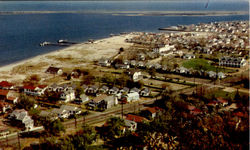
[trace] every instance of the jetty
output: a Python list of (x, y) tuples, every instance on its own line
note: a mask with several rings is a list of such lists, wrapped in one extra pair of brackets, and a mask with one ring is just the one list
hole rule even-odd
[(65, 40), (58, 40), (57, 43), (49, 42), (45, 41), (45, 42), (40, 43), (40, 46), (69, 46), (74, 44), (78, 44), (76, 42), (72, 42)]

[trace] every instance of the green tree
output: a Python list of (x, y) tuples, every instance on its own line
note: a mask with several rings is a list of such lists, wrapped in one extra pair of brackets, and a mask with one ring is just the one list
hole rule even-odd
[(65, 128), (62, 123), (59, 119), (52, 121), (48, 119), (44, 119), (43, 124), (43, 125), (45, 129), (46, 132), (47, 130), (47, 133), (55, 136), (59, 136), (61, 132), (65, 132)]
[(121, 136), (123, 132), (121, 128), (121, 127), (125, 125), (125, 124), (124, 120), (118, 117), (114, 117), (110, 118), (106, 123), (106, 126), (103, 128), (103, 132), (102, 132), (104, 139), (113, 140), (120, 137)]
[(17, 106), (18, 108), (27, 110), (27, 111), (34, 107), (35, 102), (31, 97), (24, 95), (20, 95), (20, 99), (18, 103), (17, 102)]

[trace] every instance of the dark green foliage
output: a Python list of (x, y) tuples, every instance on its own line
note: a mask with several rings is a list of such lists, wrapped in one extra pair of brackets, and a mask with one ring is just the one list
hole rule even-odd
[(27, 111), (33, 108), (35, 103), (35, 102), (32, 98), (25, 95), (21, 95), (20, 98), (20, 100), (17, 104), (17, 106), (18, 108), (27, 110)]
[(60, 120), (57, 119), (57, 120), (52, 121), (48, 119), (45, 118), (43, 121), (43, 125), (44, 127), (46, 132), (51, 135), (58, 136), (59, 136), (61, 131), (64, 132), (65, 132), (65, 128)]
[(103, 138), (107, 140), (113, 140), (119, 137), (123, 134), (121, 127), (123, 127), (125, 125), (124, 120), (118, 117), (114, 117), (109, 119), (101, 130), (100, 133)]

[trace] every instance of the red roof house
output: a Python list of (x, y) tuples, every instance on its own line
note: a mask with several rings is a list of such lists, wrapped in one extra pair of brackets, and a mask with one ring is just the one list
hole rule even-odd
[(4, 100), (8, 97), (7, 96), (9, 91), (8, 90), (0, 89), (0, 101), (1, 99)]
[(228, 104), (228, 101), (221, 97), (219, 97), (218, 96), (217, 101), (223, 105), (224, 106)]
[(126, 116), (127, 121), (128, 120), (135, 121), (137, 123), (142, 123), (144, 121), (149, 121), (145, 118), (140, 116), (129, 114)]
[(6, 81), (1, 81), (0, 84), (0, 88), (3, 89), (9, 89), (14, 85)]

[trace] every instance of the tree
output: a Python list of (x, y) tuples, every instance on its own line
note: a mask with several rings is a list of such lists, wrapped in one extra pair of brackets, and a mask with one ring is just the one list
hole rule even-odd
[(62, 148), (63, 147), (66, 149), (77, 149), (75, 150), (82, 149), (87, 149), (89, 145), (90, 145), (97, 139), (97, 135), (95, 130), (91, 127), (85, 124), (80, 131), (78, 131), (75, 135), (71, 135), (67, 137), (62, 142), (67, 144), (62, 144)]
[(47, 100), (52, 103), (57, 103), (55, 102), (59, 101), (60, 97), (60, 92), (52, 91), (47, 91), (47, 89), (44, 93), (44, 97), (43, 95), (44, 100)]
[(40, 78), (37, 74), (33, 74), (30, 76), (26, 77), (26, 79), (22, 82), (26, 85), (33, 85), (37, 84), (40, 80)]
[(18, 108), (27, 110), (27, 111), (34, 107), (35, 102), (32, 98), (22, 94), (21, 96), (20, 94), (20, 99), (18, 103), (17, 102), (17, 106)]
[(55, 136), (59, 136), (61, 131), (65, 132), (65, 128), (62, 123), (59, 119), (52, 121), (48, 119), (44, 119), (43, 124), (43, 125), (45, 129), (46, 132), (47, 130), (47, 133)]
[(114, 118), (110, 118), (106, 123), (106, 124), (103, 129), (102, 134), (104, 138), (104, 139), (113, 140), (121, 136), (123, 132), (122, 131), (121, 127), (125, 125), (125, 124), (124, 120), (118, 117), (112, 117)]

